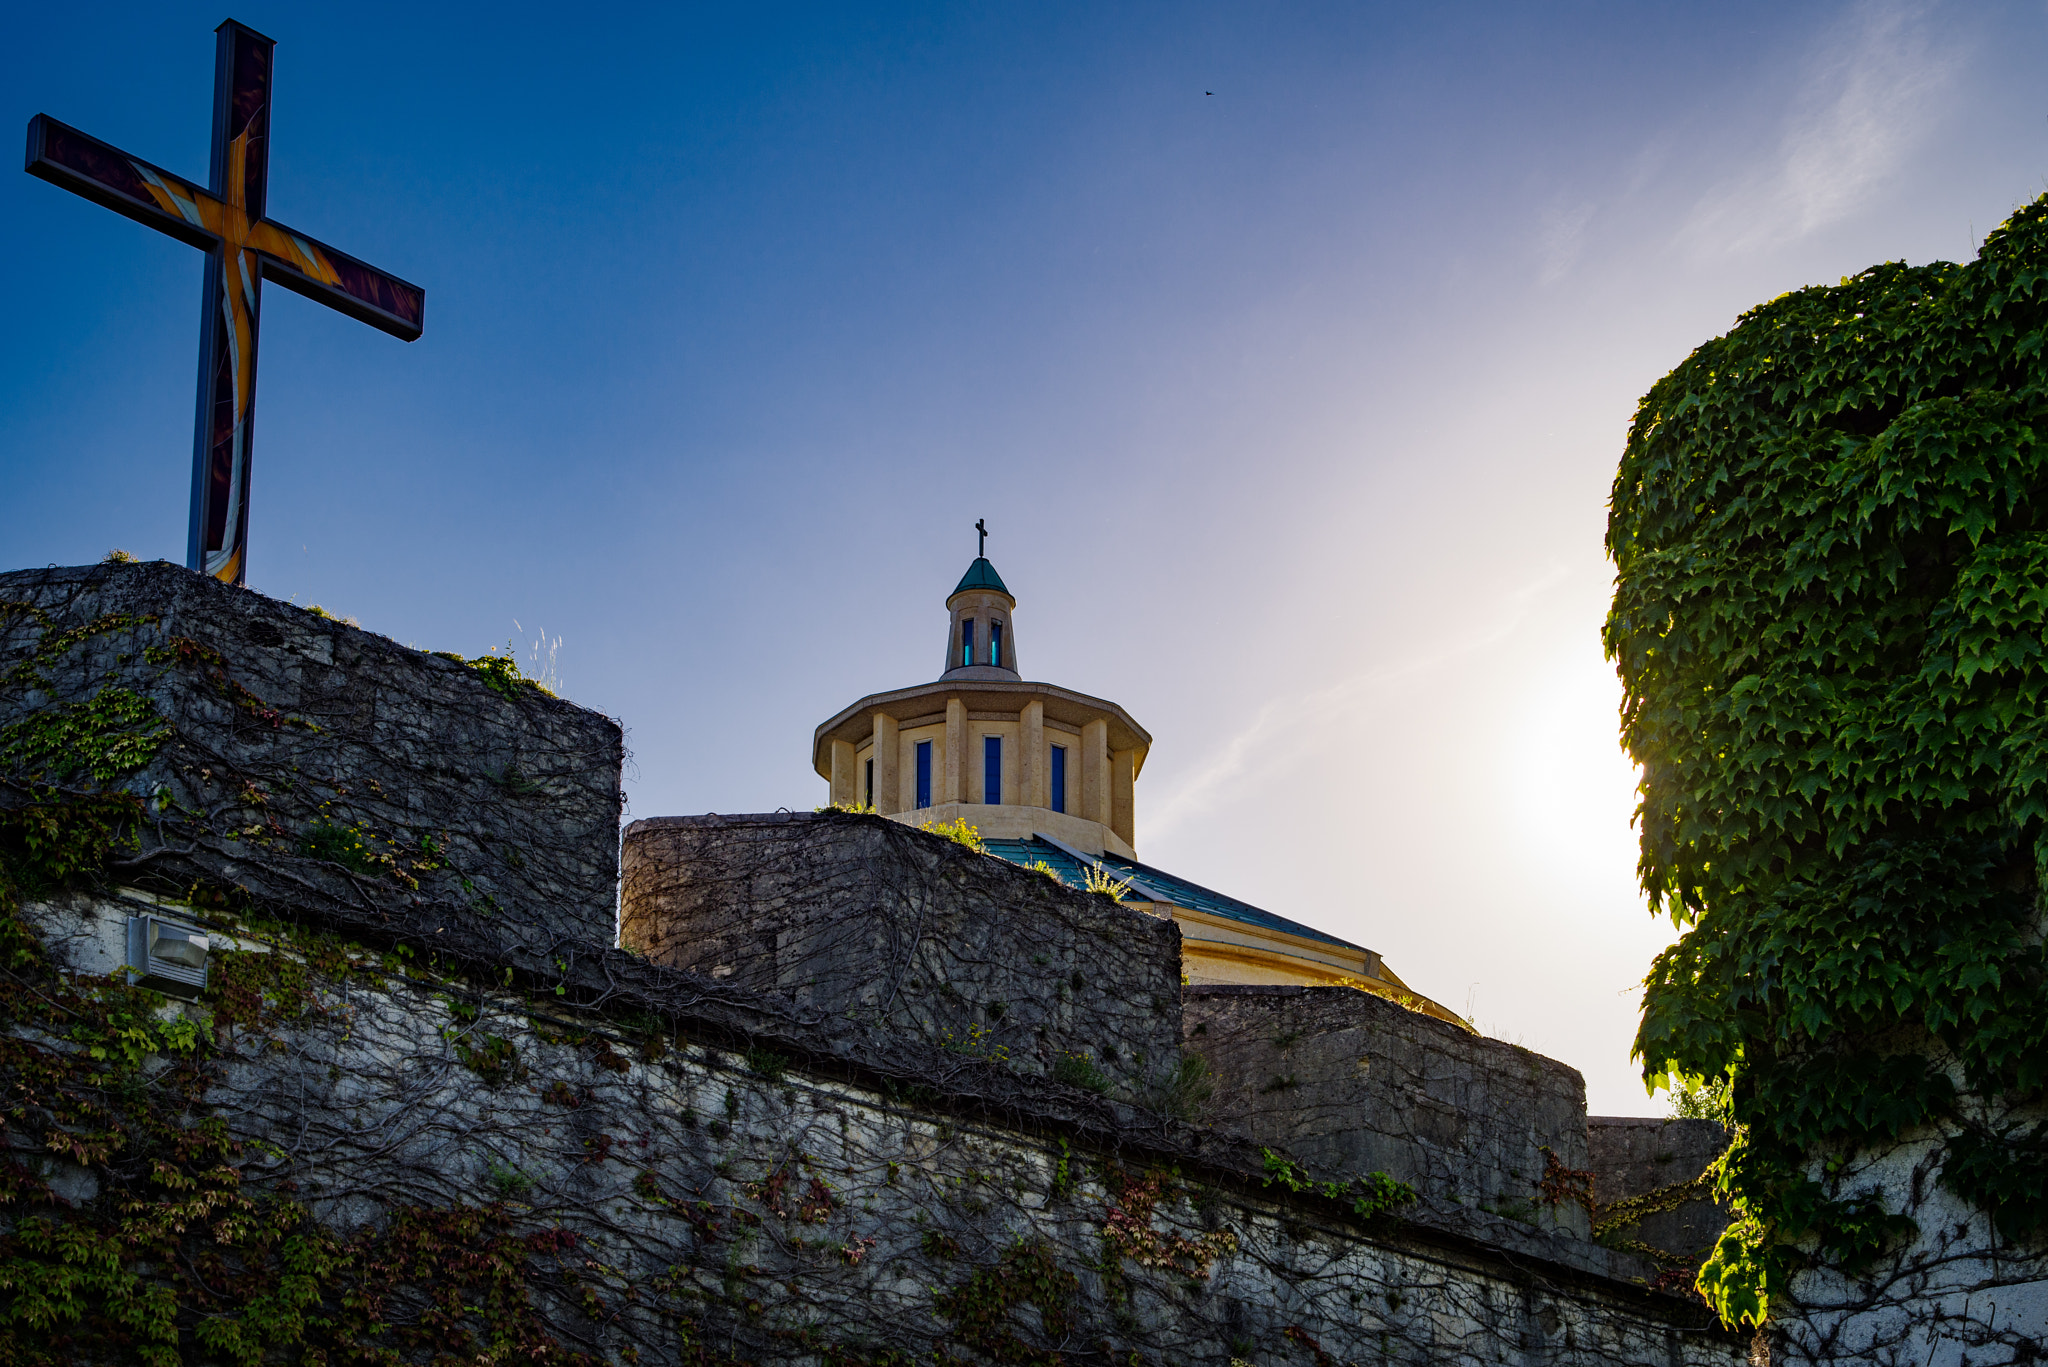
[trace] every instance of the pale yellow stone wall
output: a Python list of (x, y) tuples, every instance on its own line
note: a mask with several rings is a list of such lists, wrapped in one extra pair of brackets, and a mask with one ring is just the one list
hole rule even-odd
[(1050, 807), (1047, 781), (1050, 765), (1044, 722), (1044, 708), (1042, 700), (1034, 699), (1027, 703), (1019, 715), (1017, 756), (1018, 772), (1017, 802), (1023, 806)]
[[(1034, 700), (1019, 716), (960, 710), (954, 732), (943, 715), (910, 719), (911, 724), (877, 711), (874, 734), (883, 737), (882, 753), (890, 762), (876, 764), (874, 806), (884, 816), (915, 811), (915, 752), (919, 740), (933, 743), (933, 806), (948, 804), (982, 805), (983, 738), (994, 734), (1003, 740), (1002, 806), (1036, 809), (1047, 817), (1084, 819), (1083, 738), (1077, 729), (1044, 718), (1043, 704)], [(828, 742), (831, 768), (828, 801), (853, 805), (867, 800), (866, 766), (878, 754), (873, 736), (859, 743), (834, 739)], [(1097, 819), (1090, 823), (1111, 827), (1120, 853), (1135, 858), (1132, 752), (1126, 749), (1103, 761), (1113, 797), (1109, 810), (1120, 818), (1115, 824)], [(1066, 749), (1064, 812), (1050, 810), (1051, 749), (1056, 745)], [(1090, 839), (1088, 852), (1100, 852), (1101, 841)], [(947, 754), (955, 755), (952, 777), (948, 777)]]
[(1081, 788), (1080, 815), (1104, 825), (1110, 825), (1110, 783), (1107, 740), (1108, 727), (1105, 721), (1097, 719), (1085, 723), (1080, 729), (1080, 748)]
[(858, 753), (864, 775), (867, 759), (874, 759), (874, 800), (877, 810), (887, 815), (902, 809), (899, 777), (901, 766), (898, 718), (879, 711), (873, 717), (873, 729), (867, 751)]

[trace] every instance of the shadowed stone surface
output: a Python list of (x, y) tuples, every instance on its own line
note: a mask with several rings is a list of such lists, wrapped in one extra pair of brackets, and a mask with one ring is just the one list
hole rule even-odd
[(1179, 1059), (1179, 931), (1172, 921), (1139, 913), (947, 840), (879, 817), (821, 813), (648, 819), (632, 823), (623, 839), (622, 942), (653, 960), (788, 1001), (804, 1010), (866, 1022), (1041, 1076), (1062, 1066), (1073, 1080), (1097, 1076), (1110, 1095), (1142, 1101), (1166, 1083)]
[(1576, 1070), (1523, 1048), (1482, 1037), (1369, 994), (1342, 987), (1220, 986), (1189, 988), (1184, 999), (1183, 1050), (1206, 1058), (1216, 1083), (1211, 1121), (1298, 1157), (1321, 1177), (1343, 1179), (1378, 1170), (1411, 1184), (1431, 1201), (1483, 1209), (1537, 1226), (1589, 1236), (1589, 1213), (1575, 1201), (1544, 1201), (1545, 1147), (1566, 1170), (1588, 1167), (1583, 1080)]
[[(1728, 1148), (1730, 1135), (1718, 1122), (1701, 1119), (1618, 1117), (1589, 1117), (1588, 1130), (1594, 1189), (1603, 1218), (1613, 1204), (1693, 1182)], [(1616, 1236), (1673, 1254), (1697, 1267), (1730, 1221), (1728, 1212), (1709, 1194), (1702, 1194), (1664, 1211), (1657, 1211), (1614, 1231)]]
[[(0, 804), (16, 806), (65, 794), (119, 789), (147, 806), (139, 847), (122, 857), (117, 874), (180, 887), (199, 879), (243, 889), (261, 905), (341, 912), (430, 939), (457, 924), (476, 924), (495, 940), (542, 950), (552, 941), (613, 942), (622, 734), (613, 720), (514, 682), (498, 692), (472, 667), (162, 562), (24, 571), (0, 575)], [(88, 754), (111, 745), (121, 760), (95, 775)], [(64, 726), (90, 731), (92, 744), (48, 742)]]

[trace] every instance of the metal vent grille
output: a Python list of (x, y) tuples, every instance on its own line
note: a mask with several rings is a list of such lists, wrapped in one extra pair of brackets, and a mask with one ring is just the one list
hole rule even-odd
[(206, 986), (211, 944), (206, 930), (153, 915), (129, 918), (127, 933), (127, 957), (132, 983), (179, 997), (195, 999)]

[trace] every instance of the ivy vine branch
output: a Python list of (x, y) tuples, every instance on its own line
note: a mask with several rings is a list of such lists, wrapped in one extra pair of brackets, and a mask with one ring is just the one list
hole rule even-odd
[(1941, 1184), (1992, 1215), (2006, 1238), (2034, 1238), (2048, 1225), (2048, 996), (2040, 895), (2048, 842), (2048, 197), (1993, 231), (1970, 264), (1880, 265), (1835, 286), (1798, 290), (1745, 314), (1731, 332), (1699, 348), (1641, 400), (1614, 487), (1607, 545), (1619, 572), (1604, 641), (1624, 684), (1623, 738), (1640, 765), (1641, 885), (1684, 933), (1650, 970), (1636, 1049), (1653, 1084), (1729, 1078), (1738, 1138), (1720, 1171), (1737, 1217), (1698, 1280), (1726, 1320), (1761, 1324), (1797, 1269), (1816, 1260), (1854, 1273), (1915, 1235), (1914, 1220), (1860, 1176), (1862, 1160), (1913, 1133), (1942, 1142)]

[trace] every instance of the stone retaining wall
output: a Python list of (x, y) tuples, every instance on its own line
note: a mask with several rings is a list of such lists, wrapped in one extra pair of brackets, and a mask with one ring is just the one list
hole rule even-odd
[[(1014, 1112), (1002, 1123), (952, 1109), (950, 1085), (880, 1085), (733, 1040), (700, 1019), (647, 1015), (648, 996), (614, 998), (611, 1016), (574, 1008), (578, 996), (496, 990), (419, 969), (366, 966), (342, 979), (312, 973), (302, 1001), (288, 987), (303, 947), (288, 934), (222, 957), (223, 978), (265, 982), (263, 1015), (215, 1029), (208, 1106), (247, 1145), (236, 1192), (260, 1202), (288, 1198), (345, 1237), (367, 1236), (396, 1211), (475, 1211), (473, 1241), (508, 1256), (554, 1344), (604, 1360), (656, 1364), (993, 1362), (1491, 1366), (1504, 1363), (1737, 1367), (1746, 1351), (1691, 1302), (1417, 1223), (1360, 1223), (1335, 1203), (1287, 1193), (1171, 1153), (1102, 1142), (1106, 1132)], [(40, 904), (29, 912), (58, 964), (85, 982), (118, 963), (119, 924), (135, 907), (105, 895)], [(433, 1301), (434, 1284), (401, 1279), (385, 1292), (381, 1346), (421, 1326), (491, 1328), (479, 1304)], [(111, 1196), (99, 1166), (82, 1166), (37, 1153), (42, 1179), (85, 1211)], [(165, 1003), (163, 1015), (208, 1023), (207, 1006)], [(243, 1323), (234, 1304), (217, 1304), (212, 1334)]]
[(1206, 1059), (1217, 1086), (1210, 1121), (1297, 1156), (1319, 1175), (1342, 1179), (1381, 1169), (1444, 1204), (1469, 1206), (1583, 1238), (1590, 1235), (1589, 1210), (1569, 1192), (1583, 1191), (1588, 1159), (1583, 1078), (1567, 1065), (1348, 988), (1223, 986), (1189, 988), (1185, 996), (1183, 1048)]
[(1060, 1074), (1128, 1100), (1161, 1100), (1171, 1091), (1179, 1058), (1180, 950), (1177, 926), (883, 817), (829, 813), (657, 818), (634, 822), (623, 837), (622, 942), (657, 962), (788, 1001), (804, 1010), (845, 1017), (978, 1056), (997, 1057), (1025, 1075)]
[(1707, 1167), (1726, 1151), (1731, 1135), (1720, 1123), (1702, 1119), (1619, 1117), (1589, 1117), (1590, 1160), (1600, 1221), (1606, 1225), (1618, 1204), (1671, 1192), (1669, 1208), (1657, 1209), (1612, 1230), (1614, 1238), (1669, 1254), (1674, 1265), (1698, 1268), (1730, 1221), (1727, 1210), (1708, 1190), (1676, 1200), (1677, 1189), (1698, 1183)]

